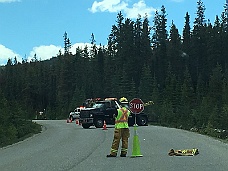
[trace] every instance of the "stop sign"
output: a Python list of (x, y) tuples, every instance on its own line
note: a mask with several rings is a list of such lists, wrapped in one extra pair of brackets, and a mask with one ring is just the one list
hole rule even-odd
[(141, 113), (144, 109), (144, 104), (142, 100), (138, 98), (136, 98), (132, 99), (129, 103), (129, 109), (130, 109), (132, 113), (137, 114)]

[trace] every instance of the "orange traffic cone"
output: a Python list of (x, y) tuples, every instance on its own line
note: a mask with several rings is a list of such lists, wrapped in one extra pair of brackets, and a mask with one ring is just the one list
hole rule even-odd
[(79, 125), (79, 121), (80, 120), (76, 119), (76, 124)]
[(107, 127), (105, 119), (104, 121), (103, 130), (107, 130)]

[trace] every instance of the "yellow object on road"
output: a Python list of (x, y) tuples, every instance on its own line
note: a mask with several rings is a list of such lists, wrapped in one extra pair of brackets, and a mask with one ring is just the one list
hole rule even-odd
[(171, 149), (168, 154), (170, 156), (194, 156), (199, 154), (199, 150), (196, 148), (192, 148), (194, 149), (190, 149), (178, 150)]

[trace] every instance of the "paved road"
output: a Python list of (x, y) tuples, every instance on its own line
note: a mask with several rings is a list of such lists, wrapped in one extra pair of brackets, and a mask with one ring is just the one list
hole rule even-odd
[[(131, 126), (131, 136), (129, 140), (129, 150), (128, 157), (124, 158), (119, 157), (113, 158), (106, 158), (106, 156), (109, 152), (113, 136), (113, 127), (107, 126), (108, 130), (96, 129), (92, 127), (89, 129), (84, 129), (80, 126), (73, 123), (67, 123), (63, 120), (53, 121), (42, 120), (37, 122), (44, 125), (45, 129), (42, 133), (38, 134), (19, 143), (0, 149), (0, 171), (86, 171), (118, 171), (122, 170), (127, 171), (133, 171), (137, 170), (144, 171), (184, 171), (228, 171), (228, 145), (209, 137), (181, 130), (154, 126), (138, 127), (138, 133), (140, 145), (140, 150), (143, 157), (131, 158), (133, 142), (133, 129)], [(180, 149), (193, 148), (199, 148), (200, 155), (192, 157), (171, 157), (167, 155), (170, 148)]]

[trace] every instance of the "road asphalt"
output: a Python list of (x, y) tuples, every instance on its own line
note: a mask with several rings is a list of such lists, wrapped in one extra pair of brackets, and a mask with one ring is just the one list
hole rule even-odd
[[(84, 129), (79, 125), (74, 122), (68, 123), (64, 120), (36, 120), (37, 123), (43, 125), (44, 131), (20, 142), (0, 149), (0, 171), (92, 171), (118, 171), (122, 170), (127, 171), (184, 171), (228, 171), (228, 144), (212, 138), (192, 132), (172, 128), (168, 128), (157, 126), (147, 126), (137, 127), (136, 135), (133, 127), (130, 127), (129, 150), (126, 158), (120, 157), (119, 155), (115, 158), (107, 158), (106, 155), (109, 154), (113, 137), (114, 127), (107, 125), (107, 131), (100, 128), (91, 127), (90, 129)], [(184, 149), (199, 148), (199, 154), (195, 156), (168, 156), (168, 153), (171, 148), (176, 149)], [(132, 146), (138, 147), (137, 153), (143, 157), (134, 157), (135, 151)], [(137, 143), (133, 143), (133, 139), (137, 137), (138, 139)]]

